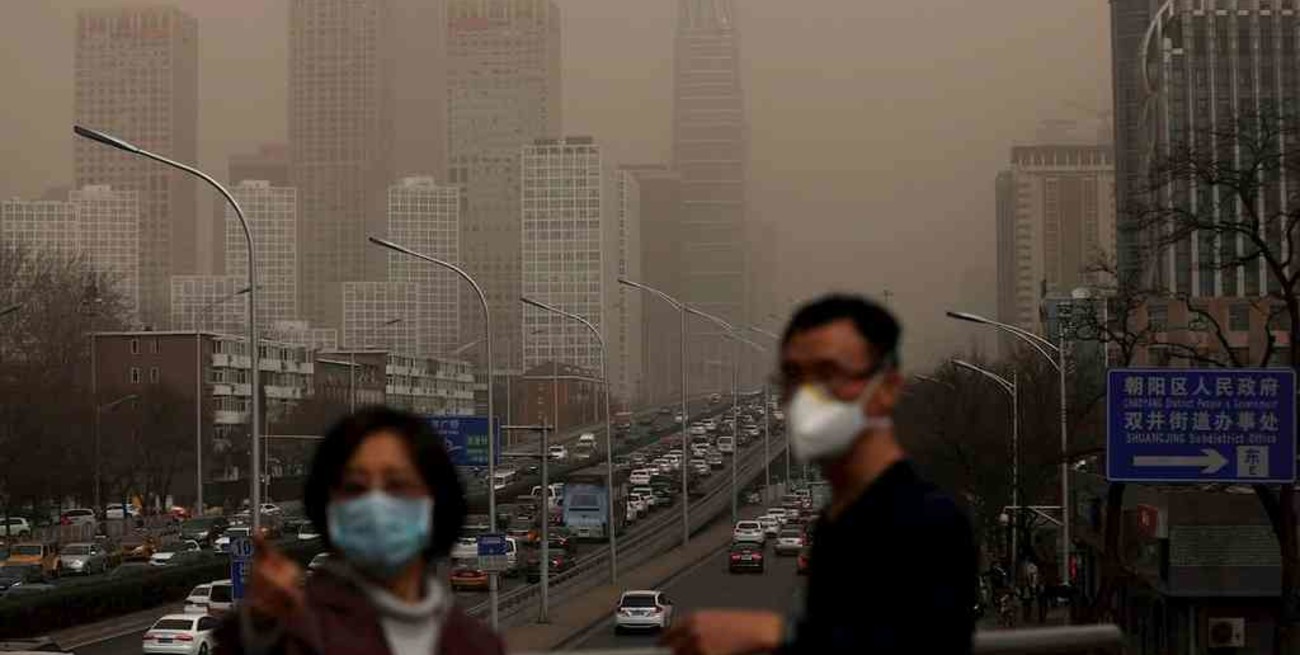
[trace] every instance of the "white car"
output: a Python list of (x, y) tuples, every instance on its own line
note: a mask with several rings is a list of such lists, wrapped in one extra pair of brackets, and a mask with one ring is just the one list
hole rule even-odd
[(776, 542), (774, 547), (775, 551), (778, 555), (783, 555), (798, 554), (804, 545), (804, 538), (802, 532), (796, 528), (784, 528), (778, 533)]
[(188, 614), (194, 613), (199, 614), (208, 614), (208, 609), (209, 597), (211, 592), (212, 584), (201, 584), (192, 589), (186, 597), (183, 611)]
[(743, 542), (760, 544), (761, 545), (765, 543), (766, 537), (764, 527), (759, 521), (751, 520), (743, 520), (737, 522), (733, 530), (733, 542)]
[(648, 507), (645, 499), (641, 494), (633, 492), (628, 495), (628, 503), (633, 506), (638, 515), (644, 515), (647, 511)]
[(235, 526), (227, 529), (223, 535), (217, 538), (214, 542), (214, 550), (217, 552), (228, 552), (232, 537), (248, 537), (251, 533), (250, 528), (246, 526)]
[(477, 538), (473, 536), (459, 538), (450, 551), (450, 558), (453, 564), (460, 562), (473, 562), (477, 566), (478, 549), (477, 542)]
[(551, 460), (560, 461), (564, 461), (568, 459), (568, 450), (566, 446), (562, 445), (554, 445), (549, 447), (548, 455)]
[(783, 526), (793, 517), (785, 508), (779, 507), (768, 508), (766, 514), (775, 517), (781, 524)]
[(162, 551), (153, 553), (150, 557), (149, 563), (154, 566), (167, 566), (171, 564), (175, 561), (180, 561), (184, 557), (178, 557), (178, 554), (185, 553), (197, 553), (201, 551), (201, 547), (195, 540), (188, 540), (183, 542), (179, 542)]
[(278, 515), (282, 514), (282, 508), (272, 503), (264, 503), (260, 505), (260, 512), (265, 515)]
[(129, 516), (133, 518), (139, 516), (139, 509), (132, 505), (126, 505), (124, 511), (124, 505), (119, 503), (105, 505), (105, 518), (111, 520), (120, 520)]
[(625, 514), (627, 522), (631, 523), (636, 521), (640, 518), (635, 505), (629, 499), (626, 504)]
[(731, 454), (735, 452), (735, 443), (733, 437), (723, 436), (725, 437), (718, 437), (716, 445), (720, 453)]
[(638, 486), (631, 489), (632, 492), (640, 495), (648, 509), (654, 508), (656, 504), (652, 488), (648, 486)]
[(188, 614), (169, 614), (159, 618), (143, 636), (143, 653), (148, 654), (165, 654), (206, 655), (216, 646), (213, 632), (220, 621), (215, 617), (206, 615)]
[(648, 469), (634, 469), (629, 475), (629, 483), (633, 485), (650, 485), (652, 474)]
[(211, 582), (208, 603), (208, 614), (215, 616), (219, 616), (223, 613), (232, 609), (235, 603), (233, 595), (233, 586), (231, 580), (225, 579)]
[(60, 523), (66, 525), (80, 525), (84, 524), (95, 525), (97, 522), (94, 510), (83, 508), (76, 508), (64, 511), (60, 516)]
[(297, 540), (302, 541), (310, 541), (319, 539), (321, 536), (319, 532), (311, 521), (305, 521), (301, 523), (297, 532)]
[(627, 630), (662, 630), (671, 626), (673, 618), (673, 604), (660, 590), (637, 590), (623, 592), (616, 612), (615, 632)]
[(6, 537), (23, 538), (30, 536), (31, 530), (31, 526), (26, 518), (18, 517), (10, 517), (7, 520), (0, 518), (0, 541)]
[(781, 526), (779, 519), (771, 515), (763, 515), (756, 520), (761, 524), (764, 535), (774, 537), (779, 533)]
[(691, 426), (688, 431), (689, 436), (694, 437), (703, 437), (707, 436), (707, 429), (702, 425), (698, 425)]

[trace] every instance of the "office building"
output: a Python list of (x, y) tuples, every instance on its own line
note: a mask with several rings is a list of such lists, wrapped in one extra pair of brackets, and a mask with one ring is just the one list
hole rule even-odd
[[(522, 149), (522, 247), (523, 283), (522, 295), (583, 317), (599, 329), (608, 343), (612, 342), (611, 318), (606, 309), (615, 307), (618, 240), (612, 171), (603, 160), (601, 149), (590, 136), (559, 139), (539, 139)], [(547, 362), (559, 362), (591, 370), (600, 370), (600, 349), (591, 332), (574, 320), (534, 308), (524, 308), (521, 334), (525, 370)], [(611, 377), (618, 377), (614, 372), (615, 361), (611, 361)]]
[(112, 286), (124, 301), (124, 308), (135, 322), (139, 316), (141, 292), (140, 261), (141, 237), (141, 216), (139, 194), (134, 191), (120, 191), (105, 185), (92, 185), (68, 193), (68, 200), (4, 201), (0, 215), (0, 242), (24, 244), (36, 251), (77, 258), (98, 275), (103, 284)]
[[(464, 187), (466, 198), (461, 224), (461, 257), (469, 273), (484, 287), (493, 315), (496, 366), (518, 371), (520, 367), (521, 257), (519, 162), (520, 149), (535, 139), (561, 133), (560, 14), (552, 0), (448, 0), (447, 61), (448, 181)], [(483, 334), (481, 314), (475, 294), (462, 292), (462, 334)]]
[[(244, 180), (230, 190), (240, 205), (248, 221), (256, 250), (258, 286), (257, 293), (258, 324), (263, 329), (277, 322), (299, 320), (298, 289), (299, 283), (298, 229), (298, 195), (296, 189), (271, 186), (266, 180)], [(228, 207), (225, 214), (225, 253), (227, 274), (246, 281), (247, 261), (247, 238), (233, 209)]]
[(340, 284), (346, 281), (382, 280), (384, 259), (379, 249), (366, 242), (366, 235), (384, 233), (384, 193), (393, 176), (391, 156), (395, 137), (393, 119), (394, 103), (391, 0), (292, 0), (289, 4), (289, 69), (288, 138), (290, 176), (299, 194), (300, 301), (303, 317), (317, 325), (338, 326), (342, 319)]
[[(414, 251), (453, 263), (460, 263), (460, 215), (462, 196), (461, 187), (440, 185), (431, 177), (407, 177), (388, 189), (388, 238)], [(431, 319), (418, 339), (424, 349), (417, 352), (446, 353), (460, 345), (459, 297), (464, 281), (454, 273), (406, 255), (389, 252), (387, 266), (387, 281), (399, 283), (417, 283), (423, 286), (426, 298), (423, 302), (431, 306)]]
[(432, 356), (446, 353), (442, 339), (432, 343), (430, 337), (439, 323), (438, 310), (446, 308), (431, 297), (427, 286), (418, 282), (345, 282), (342, 286), (342, 300), (344, 319), (340, 336), (342, 349), (382, 349), (418, 356)]
[[(638, 407), (643, 400), (642, 387), (644, 376), (642, 341), (645, 303), (651, 300), (644, 297), (644, 292), (606, 280), (614, 301), (609, 307), (611, 340), (607, 345), (611, 361), (612, 397), (625, 408)], [(639, 281), (643, 279), (641, 244), (641, 190), (636, 171), (621, 168), (616, 172), (615, 219), (617, 234), (617, 246), (615, 265), (617, 277)]]
[(211, 331), (224, 334), (245, 334), (247, 324), (247, 284), (243, 276), (221, 276), (200, 275), (196, 276), (171, 276), (170, 281), (170, 324), (177, 330)]
[(1114, 252), (1116, 224), (1114, 213), (1114, 165), (1111, 147), (1106, 145), (1034, 145), (1012, 147), (1010, 168), (997, 177), (998, 291), (1000, 320), (1041, 335), (1043, 329), (1039, 307), (1048, 294), (1068, 296), (1075, 288), (1095, 286), (1104, 282), (1097, 267), (1108, 266)]
[[(636, 280), (676, 297), (682, 297), (681, 276), (680, 223), (682, 215), (680, 175), (664, 164), (625, 165), (621, 169), (636, 175), (639, 198), (641, 279)], [(670, 401), (678, 397), (681, 382), (680, 363), (680, 314), (666, 303), (656, 298), (642, 296), (643, 326), (641, 344), (644, 397), (653, 402)]]
[[(198, 71), (198, 21), (174, 7), (150, 6), (79, 10), (75, 38), (74, 122), (107, 132), (143, 148), (186, 163), (197, 161)], [(197, 273), (196, 183), (191, 176), (149, 160), (84, 139), (74, 140), (74, 186), (103, 185), (138, 194), (140, 217), (139, 263), (141, 316), (145, 325), (160, 326), (167, 320), (168, 279), (171, 275)]]
[[(247, 180), (260, 180), (268, 182), (272, 187), (292, 187), (287, 144), (281, 143), (263, 143), (255, 151), (230, 155), (227, 164), (227, 181), (231, 186)], [(228, 205), (224, 198), (218, 197), (213, 200), (215, 209), (211, 225), (213, 273), (219, 275), (226, 273), (225, 243), (226, 231), (225, 217)]]

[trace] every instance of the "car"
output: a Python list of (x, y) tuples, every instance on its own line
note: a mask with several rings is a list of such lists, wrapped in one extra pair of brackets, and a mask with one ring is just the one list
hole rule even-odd
[(174, 520), (183, 522), (192, 518), (190, 509), (182, 506), (173, 506), (169, 508), (168, 513)]
[(762, 526), (765, 536), (774, 537), (778, 534), (781, 528), (780, 520), (776, 517), (769, 514), (758, 517), (758, 521)]
[(597, 448), (597, 439), (595, 433), (588, 432), (580, 435), (576, 442), (576, 448), (584, 448), (593, 450)]
[(781, 529), (777, 535), (777, 539), (774, 548), (776, 555), (796, 555), (801, 552), (805, 544), (802, 530), (795, 527), (789, 527)]
[(634, 493), (639, 494), (646, 505), (648, 509), (653, 509), (659, 505), (659, 499), (655, 497), (652, 487), (647, 484), (633, 487), (630, 491)]
[(733, 532), (732, 542), (764, 544), (766, 538), (764, 528), (760, 522), (753, 520), (741, 520), (736, 523)]
[(549, 548), (552, 552), (557, 550), (567, 552), (576, 549), (576, 540), (565, 528), (552, 528), (548, 533), (548, 540)]
[(61, 571), (68, 574), (85, 574), (104, 573), (109, 569), (109, 560), (106, 552), (99, 545), (94, 543), (83, 542), (69, 544), (63, 547), (59, 554), (59, 563)]
[(31, 535), (31, 526), (27, 519), (22, 517), (10, 517), (7, 519), (0, 519), (0, 541), (6, 541), (10, 538), (26, 539)]
[(152, 536), (142, 533), (133, 533), (124, 536), (120, 543), (121, 560), (125, 562), (148, 562), (157, 549), (155, 541)]
[(468, 590), (483, 591), (489, 589), (489, 575), (481, 569), (467, 566), (461, 566), (453, 569), (449, 577), (450, 587), (455, 591), (464, 591)]
[(810, 560), (811, 548), (806, 547), (801, 549), (797, 557), (797, 575), (807, 575)]
[(28, 584), (45, 582), (46, 575), (39, 564), (6, 564), (0, 566), (0, 596), (4, 596), (12, 587)]
[(15, 544), (9, 549), (8, 556), (4, 562), (5, 565), (22, 565), (26, 564), (39, 565), (47, 577), (57, 577), (61, 569), (58, 554), (57, 542), (29, 541)]
[(764, 566), (763, 550), (761, 545), (748, 542), (737, 542), (732, 544), (729, 550), (728, 567), (729, 572), (733, 573), (747, 571), (755, 571), (760, 573), (764, 572)]
[(725, 436), (718, 437), (716, 445), (720, 453), (725, 454), (734, 454), (735, 450), (735, 442), (734, 437)]
[(327, 551), (316, 554), (309, 562), (307, 566), (307, 574), (309, 575), (327, 565), (332, 556), (330, 552)]
[(631, 485), (646, 485), (651, 483), (651, 472), (646, 469), (635, 469), (630, 472), (628, 480)]
[[(550, 552), (549, 557), (550, 561), (549, 576), (553, 577), (557, 574), (567, 571), (573, 567), (573, 560), (564, 553)], [(536, 583), (540, 581), (541, 575), (541, 571), (539, 563), (540, 559), (540, 555), (530, 561), (526, 578), (529, 583)]]
[(233, 608), (235, 602), (232, 582), (228, 579), (224, 579), (211, 582), (208, 604), (208, 614), (214, 616), (220, 616)]
[(794, 512), (788, 512), (784, 507), (773, 507), (767, 509), (766, 514), (775, 518), (784, 526), (794, 516)]
[(298, 541), (312, 541), (320, 539), (321, 535), (312, 521), (304, 521), (299, 524), (296, 537)]
[(456, 542), (452, 547), (450, 553), (450, 558), (453, 564), (472, 562), (477, 563), (478, 552), (477, 537), (473, 536), (463, 536), (458, 538)]
[(724, 459), (720, 452), (710, 452), (705, 458), (710, 468), (715, 470), (724, 468)]
[(173, 566), (190, 563), (197, 560), (202, 550), (197, 541), (188, 540), (169, 545), (152, 554), (149, 558), (149, 563), (154, 566)]
[(663, 592), (656, 590), (633, 590), (622, 593), (615, 615), (615, 632), (631, 630), (662, 630), (671, 626), (673, 618), (674, 608), (673, 604)]
[(148, 654), (207, 655), (215, 646), (215, 638), (213, 634), (219, 622), (214, 616), (190, 614), (170, 614), (160, 617), (143, 635), (143, 653)]
[(247, 537), (251, 534), (251, 530), (248, 526), (237, 525), (229, 528), (219, 537), (214, 541), (214, 549), (218, 552), (224, 553), (228, 552), (231, 539), (239, 537)]
[(199, 584), (191, 590), (184, 601), (183, 612), (187, 614), (208, 614), (208, 608), (209, 598), (211, 591), (211, 584)]
[(697, 424), (692, 426), (688, 428), (688, 436), (702, 438), (707, 436), (707, 431), (705, 427)]
[(275, 504), (271, 503), (262, 503), (260, 506), (260, 511), (262, 515), (271, 515), (282, 516), (283, 512), (282, 508)]
[(85, 508), (75, 508), (64, 511), (60, 514), (59, 521), (60, 525), (96, 525), (97, 521), (95, 511)]
[(549, 447), (548, 453), (549, 458), (554, 461), (566, 461), (568, 458), (568, 450), (566, 446), (562, 445), (554, 445)]
[(193, 540), (206, 547), (211, 547), (219, 535), (228, 528), (228, 522), (226, 518), (219, 516), (203, 517), (187, 520), (181, 523), (180, 530), (181, 539)]
[(139, 508), (131, 504), (114, 503), (106, 505), (104, 515), (107, 520), (122, 520), (126, 518), (134, 518), (139, 516), (140, 512)]
[(628, 493), (628, 499), (629, 505), (635, 509), (635, 513), (639, 516), (646, 514), (648, 510), (645, 498), (641, 494), (634, 492)]

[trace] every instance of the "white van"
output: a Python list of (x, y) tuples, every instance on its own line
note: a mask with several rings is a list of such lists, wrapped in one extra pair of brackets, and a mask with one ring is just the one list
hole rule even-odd
[(516, 481), (517, 473), (514, 469), (503, 469), (495, 471), (493, 478), (493, 488), (500, 491)]
[(649, 485), (651, 481), (652, 476), (650, 471), (646, 469), (635, 469), (629, 475), (629, 482), (633, 485)]
[(595, 449), (597, 446), (597, 439), (595, 433), (584, 433), (578, 437), (576, 444), (577, 448), (588, 448)]

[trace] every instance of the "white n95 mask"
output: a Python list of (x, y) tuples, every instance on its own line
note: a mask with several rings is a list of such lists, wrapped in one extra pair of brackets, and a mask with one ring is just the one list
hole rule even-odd
[(861, 407), (877, 390), (883, 378), (879, 373), (871, 377), (860, 396), (850, 401), (839, 400), (821, 385), (805, 384), (799, 387), (787, 406), (789, 438), (793, 456), (804, 462), (815, 462), (835, 458), (847, 452), (861, 433), (869, 429), (884, 429), (893, 425), (891, 417), (867, 417)]

